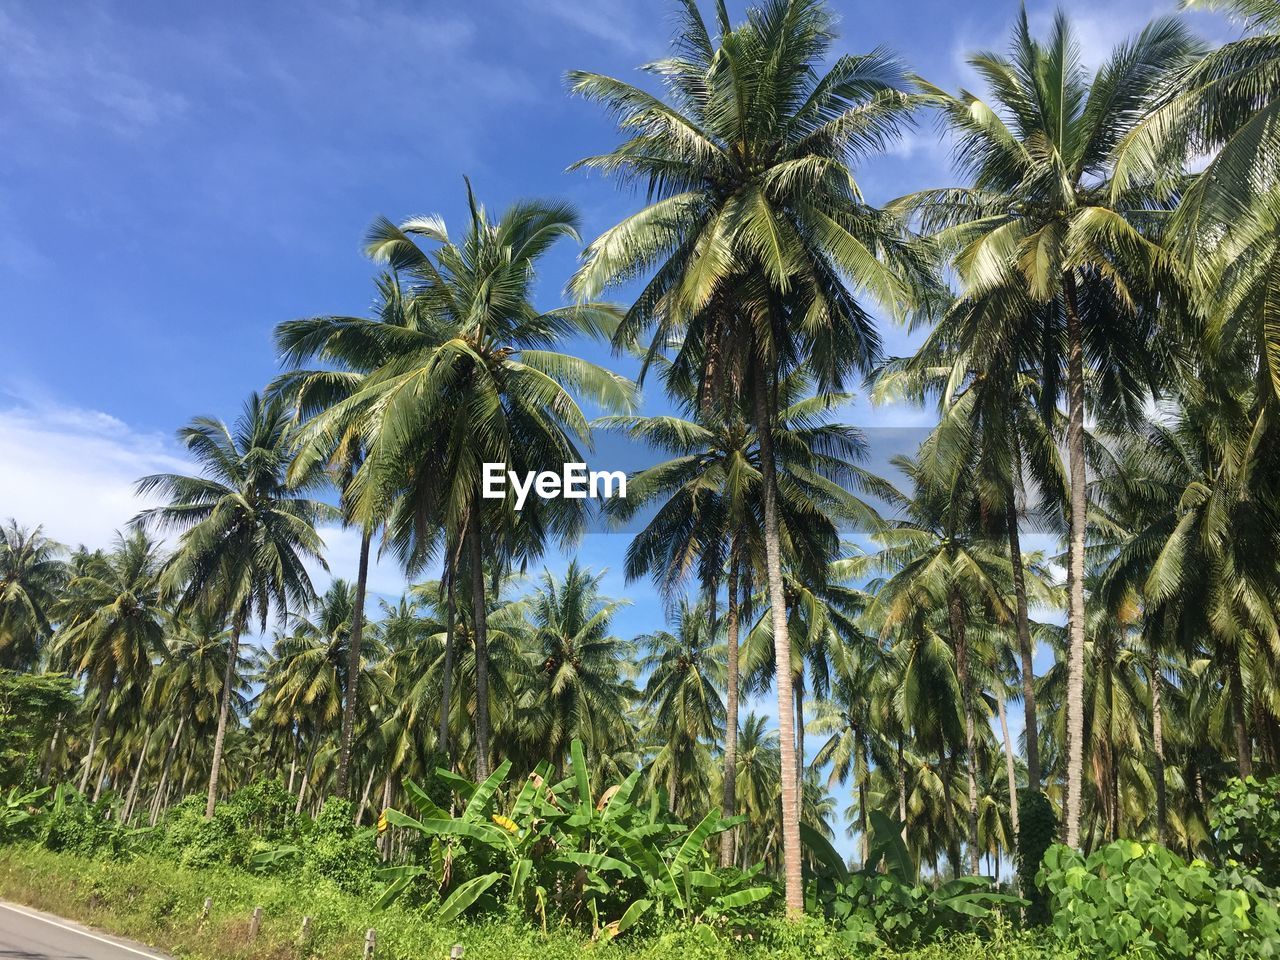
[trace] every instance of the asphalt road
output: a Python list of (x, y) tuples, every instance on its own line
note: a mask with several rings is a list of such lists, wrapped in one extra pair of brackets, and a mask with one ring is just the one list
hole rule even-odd
[(28, 908), (0, 901), (0, 960), (144, 960), (169, 960), (162, 955), (151, 951), (140, 945), (93, 931), (72, 922)]

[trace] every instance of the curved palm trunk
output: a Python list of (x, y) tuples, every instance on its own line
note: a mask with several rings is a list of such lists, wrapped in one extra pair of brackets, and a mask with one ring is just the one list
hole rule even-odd
[[(737, 542), (736, 537), (730, 556), (728, 579), (728, 605), (726, 613), (727, 654), (726, 726), (721, 813), (724, 818), (736, 815), (736, 764), (739, 698), (739, 664), (738, 643), (739, 623)], [(720, 839), (720, 867), (733, 867), (737, 828), (722, 832)]]
[(138, 756), (125, 803), (120, 812), (119, 822), (126, 823), (130, 820), (137, 797), (142, 771), (147, 755), (154, 730), (148, 727), (143, 744)]
[(900, 735), (897, 740), (898, 795), (898, 805), (899, 819), (901, 826), (901, 836), (904, 843), (906, 842), (907, 832), (907, 774), (904, 756), (904, 746), (903, 739)]
[(101, 729), (107, 709), (109, 697), (109, 687), (104, 685), (100, 693), (100, 701), (92, 729), (84, 763), (84, 768), (78, 786), (78, 790), (82, 795), (87, 791)]
[(227, 665), (224, 674), (217, 725), (210, 768), (205, 817), (211, 820), (216, 808), (218, 783), (225, 740), (226, 729), (230, 710), (230, 702), (234, 685), (240, 638), (244, 628), (244, 612), (239, 612), (236, 616), (230, 640)]
[(467, 538), (469, 542), (475, 641), (476, 704), (475, 725), (476, 779), (483, 780), (489, 776), (489, 712), (487, 645), (487, 628), (483, 557), (478, 524), (471, 523)]
[(1064, 286), (1067, 326), (1068, 366), (1067, 377), (1068, 407), (1068, 446), (1070, 489), (1070, 502), (1068, 640), (1068, 677), (1066, 701), (1068, 753), (1065, 812), (1065, 841), (1067, 846), (1078, 849), (1080, 837), (1081, 796), (1083, 784), (1083, 751), (1085, 607), (1084, 598), (1084, 552), (1086, 528), (1086, 479), (1084, 421), (1083, 329), (1078, 307), (1074, 272), (1064, 273)]
[(296, 817), (301, 813), (310, 779), (314, 766), (314, 761), (320, 739), (317, 732), (312, 738), (312, 743), (308, 752), (308, 757), (300, 783), (294, 813)]
[(452, 560), (452, 555), (447, 555), (445, 574), (447, 587), (446, 614), (446, 633), (438, 739), (439, 746), (451, 764), (453, 760), (449, 735), (450, 713), (455, 652), (456, 591), (455, 579), (456, 567)]
[(803, 912), (802, 854), (799, 827), (798, 783), (795, 778), (796, 767), (790, 644), (783, 579), (777, 499), (777, 478), (765, 384), (758, 370), (753, 387), (753, 408), (761, 461), (764, 534), (768, 588), (774, 639), (778, 710), (783, 852), (785, 876), (785, 901), (788, 915), (797, 916)]
[(364, 611), (367, 583), (370, 547), (372, 531), (365, 528), (362, 533), (349, 644), (345, 698), (342, 724), (340, 756), (335, 793), (342, 798), (346, 795), (354, 733), (354, 727), (365, 617)]
[(966, 738), (966, 769), (968, 794), (967, 813), (967, 839), (969, 850), (971, 874), (976, 875), (980, 872), (980, 852), (978, 842), (978, 808), (976, 765), (976, 739), (967, 650), (967, 639), (963, 610), (959, 596), (953, 592), (949, 605), (949, 616), (957, 666), (957, 673), (960, 686)]
[(180, 718), (164, 762), (156, 793), (156, 799), (152, 806), (149, 823), (154, 826), (161, 811), (168, 786), (169, 777), (174, 756), (176, 755), (182, 731), (187, 718), (183, 714)]
[(1028, 603), (1020, 543), (1019, 520), (1015, 498), (1016, 490), (1021, 487), (1021, 454), (1015, 427), (1012, 432), (1012, 465), (1015, 482), (1010, 491), (1006, 507), (1008, 533), (1016, 606), (1016, 625), (1022, 678), (1028, 783), (1033, 792), (1040, 789), (1041, 778), (1039, 757), (1038, 726), (1034, 680), (1033, 648), (1029, 627)]
[(1015, 838), (1020, 834), (1020, 816), (1013, 747), (1010, 736), (1005, 702), (1002, 696), (997, 695), (998, 718), (1001, 727), (1005, 756), (1006, 774), (1010, 801), (1010, 814), (1013, 831)]

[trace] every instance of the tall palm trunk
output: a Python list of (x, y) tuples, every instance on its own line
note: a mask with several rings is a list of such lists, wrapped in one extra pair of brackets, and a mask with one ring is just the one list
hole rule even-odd
[(1157, 811), (1157, 842), (1164, 843), (1167, 824), (1167, 793), (1166, 789), (1162, 706), (1163, 673), (1160, 667), (1159, 652), (1155, 645), (1153, 633), (1151, 640), (1149, 675), (1152, 707), (1153, 761)]
[(306, 793), (313, 770), (315, 757), (319, 743), (319, 736), (317, 732), (312, 738), (312, 743), (308, 752), (308, 756), (298, 791), (294, 812), (295, 816), (300, 814), (303, 806)]
[(796, 699), (796, 821), (804, 814), (804, 673), (800, 673), (795, 685)]
[(218, 783), (233, 690), (238, 656), (238, 649), (245, 622), (244, 611), (239, 611), (236, 616), (230, 640), (227, 665), (224, 674), (218, 717), (210, 769), (205, 815), (206, 819), (212, 819), (216, 807)]
[(1065, 841), (1067, 846), (1078, 849), (1080, 834), (1081, 797), (1083, 785), (1083, 739), (1085, 650), (1084, 555), (1086, 527), (1086, 480), (1084, 414), (1083, 327), (1078, 307), (1074, 271), (1064, 273), (1068, 358), (1067, 384), (1068, 402), (1068, 447), (1070, 490), (1070, 524), (1068, 578), (1069, 584), (1068, 630), (1067, 735), (1068, 747), (1065, 816)]
[(82, 774), (78, 786), (78, 791), (82, 794), (86, 793), (92, 769), (101, 728), (106, 714), (109, 697), (109, 685), (104, 684), (99, 693), (100, 700), (91, 732)]
[(903, 739), (900, 735), (897, 740), (898, 798), (898, 805), (899, 819), (902, 826), (901, 835), (904, 843), (906, 842), (907, 830), (907, 774), (904, 756), (904, 748)]
[(472, 522), (469, 526), (467, 538), (469, 542), (475, 643), (476, 704), (475, 725), (476, 779), (483, 781), (489, 774), (489, 708), (487, 646), (487, 627), (483, 559), (483, 554), (478, 523)]
[(364, 612), (372, 531), (366, 527), (362, 532), (353, 612), (350, 632), (345, 697), (342, 723), (340, 756), (335, 793), (345, 798), (354, 736), (354, 728), (365, 616)]
[(1006, 706), (1003, 696), (997, 693), (996, 700), (1004, 747), (1007, 783), (1008, 785), (1011, 823), (1015, 838), (1020, 834), (1020, 816), (1013, 746), (1011, 740), (1008, 723)]
[(150, 816), (150, 825), (154, 826), (161, 811), (168, 784), (173, 759), (177, 752), (181, 736), (186, 720), (186, 715), (180, 717), (168, 751), (166, 755)]
[(130, 820), (137, 797), (143, 767), (148, 753), (151, 740), (154, 731), (152, 727), (148, 726), (142, 747), (139, 753), (125, 802), (120, 812), (119, 822), (126, 823)]
[(1253, 771), (1251, 742), (1247, 726), (1244, 687), (1240, 663), (1239, 648), (1235, 647), (1231, 651), (1229, 659), (1229, 684), (1232, 703), (1233, 720), (1237, 754), (1238, 773), (1241, 778), (1252, 777)]
[(869, 821), (867, 792), (869, 772), (869, 762), (866, 739), (860, 732), (854, 732), (858, 743), (859, 759), (856, 770), (857, 786), (857, 802), (859, 811), (860, 829), (861, 836), (860, 841), (861, 850), (860, 861), (861, 865), (864, 870), (868, 868), (867, 860), (869, 855)]
[(359, 802), (354, 813), (353, 820), (353, 825), (359, 827), (363, 821), (364, 815), (369, 799), (372, 786), (376, 773), (376, 766), (371, 764), (367, 779)]
[(439, 747), (451, 764), (453, 760), (449, 733), (451, 700), (455, 652), (456, 591), (455, 579), (456, 565), (453, 561), (453, 554), (448, 554), (444, 574), (446, 581), (446, 633), (438, 740)]
[[(728, 577), (728, 605), (726, 613), (727, 657), (726, 722), (721, 812), (723, 817), (728, 818), (736, 815), (736, 764), (739, 698), (739, 655), (738, 546), (736, 535), (730, 553)], [(720, 840), (720, 866), (731, 867), (734, 862), (734, 850), (737, 828), (722, 832)]]
[(1011, 425), (1013, 482), (1010, 489), (1006, 507), (1008, 533), (1016, 607), (1016, 625), (1022, 680), (1028, 785), (1034, 792), (1040, 789), (1040, 773), (1038, 729), (1034, 680), (1033, 648), (1029, 627), (1028, 603), (1020, 543), (1019, 519), (1015, 495), (1021, 484), (1021, 453), (1015, 425)]
[(949, 604), (949, 616), (957, 666), (957, 676), (960, 684), (966, 743), (966, 769), (968, 794), (967, 815), (967, 840), (969, 848), (971, 874), (976, 875), (980, 872), (980, 852), (978, 842), (978, 807), (976, 765), (976, 738), (967, 649), (967, 637), (961, 598), (953, 591)]
[(791, 654), (782, 572), (781, 545), (777, 502), (778, 490), (772, 438), (772, 419), (769, 412), (763, 371), (758, 369), (753, 383), (753, 407), (760, 457), (767, 581), (775, 648), (775, 669), (778, 709), (783, 850), (785, 877), (785, 901), (788, 914), (798, 917), (804, 907), (799, 818), (798, 782), (795, 777), (795, 732), (793, 724)]

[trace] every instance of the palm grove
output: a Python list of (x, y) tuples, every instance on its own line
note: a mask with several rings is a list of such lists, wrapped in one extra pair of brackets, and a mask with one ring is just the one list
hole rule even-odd
[[(38, 693), (46, 729), (13, 780), (70, 781), (91, 795), (115, 791), (122, 821), (154, 824), (177, 799), (203, 787), (209, 816), (227, 792), (256, 778), (282, 778), (302, 812), (337, 794), (373, 818), (439, 766), (482, 780), (501, 760), (526, 773), (545, 760), (562, 775), (576, 739), (594, 776), (613, 783), (632, 772), (690, 823), (712, 808), (747, 820), (719, 837), (721, 865), (762, 863), (781, 878), (789, 911), (803, 909), (801, 824), (828, 835), (833, 811), (846, 804), (865, 860), (872, 811), (900, 819), (913, 854), (940, 873), (978, 872), (1014, 849), (1021, 797), (1043, 790), (1059, 815), (1064, 842), (1084, 850), (1123, 835), (1159, 840), (1191, 856), (1207, 844), (1212, 798), (1228, 779), (1280, 767), (1280, 461), (1280, 7), (1272, 0), (1207, 1), (1243, 22), (1242, 39), (1209, 50), (1175, 16), (1157, 20), (1089, 70), (1062, 14), (1040, 38), (1019, 18), (1006, 51), (971, 56), (983, 94), (933, 87), (884, 50), (832, 59), (833, 11), (817, 0), (768, 0), (735, 25), (720, 4), (710, 22), (688, 1), (668, 58), (646, 65), (659, 94), (601, 74), (570, 73), (569, 89), (617, 120), (618, 144), (577, 164), (638, 192), (639, 208), (586, 245), (563, 307), (535, 307), (531, 289), (548, 250), (579, 242), (577, 213), (562, 202), (522, 201), (496, 216), (471, 194), (461, 231), (433, 217), (373, 223), (366, 250), (379, 269), (372, 313), (285, 321), (275, 331), (283, 371), (230, 422), (200, 416), (179, 433), (197, 472), (140, 479), (151, 502), (109, 550), (68, 549), (12, 521), (0, 531), (0, 663)], [(641, 440), (664, 458), (632, 476), (629, 499), (608, 505), (612, 521), (641, 523), (625, 555), (627, 577), (653, 580), (668, 600), (668, 621), (630, 640), (613, 634), (618, 605), (588, 568), (522, 577), (550, 549), (570, 548), (589, 520), (582, 501), (482, 499), (482, 463), (535, 471), (578, 460), (601, 430)], [(936, 121), (955, 148), (955, 180), (872, 207), (857, 188), (858, 165), (888, 148), (906, 126)], [(935, 405), (938, 425), (890, 479), (867, 472), (865, 436), (839, 419), (860, 386), (875, 398)], [(582, 335), (607, 342), (667, 394), (669, 414), (637, 414), (638, 383), (564, 351)], [(325, 560), (318, 524), (340, 522), (360, 537), (359, 565), (318, 597), (307, 571)], [(415, 587), (366, 618), (370, 555), (393, 555)], [(928, 331), (914, 356), (883, 356), (876, 316)], [(1023, 549), (1030, 530), (1062, 543), (1061, 557)], [(742, 705), (776, 692), (776, 726)], [(269, 648), (241, 642), (275, 621)], [(622, 284), (639, 292), (623, 306), (606, 300)], [(1036, 675), (1035, 648), (1053, 651), (1052, 666)], [(1020, 710), (1023, 736), (1011, 737), (1008, 704)], [(817, 755), (805, 756), (805, 733), (825, 738)]]

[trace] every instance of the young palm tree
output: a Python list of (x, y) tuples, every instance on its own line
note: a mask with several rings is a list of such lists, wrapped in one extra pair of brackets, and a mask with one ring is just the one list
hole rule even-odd
[(707, 770), (698, 770), (697, 762), (706, 746), (717, 743), (726, 715), (721, 693), (726, 681), (725, 651), (719, 636), (721, 625), (712, 623), (704, 603), (690, 603), (684, 599), (675, 612), (672, 631), (660, 630), (637, 637), (637, 643), (648, 652), (639, 667), (649, 675), (644, 692), (644, 709), (649, 719), (651, 736), (662, 745), (650, 771), (656, 781), (665, 772), (670, 809), (677, 812), (694, 812), (685, 801), (684, 786), (699, 773), (704, 780)]
[(1117, 147), (1165, 92), (1176, 72), (1199, 49), (1181, 22), (1168, 18), (1155, 21), (1135, 39), (1118, 47), (1093, 76), (1086, 71), (1068, 19), (1060, 12), (1045, 43), (1033, 38), (1023, 10), (1008, 55), (978, 54), (968, 61), (992, 89), (991, 104), (966, 91), (957, 97), (922, 82), (926, 98), (944, 113), (957, 139), (956, 155), (972, 176), (972, 186), (917, 193), (898, 202), (897, 209), (914, 212), (958, 271), (964, 299), (979, 299), (998, 290), (1026, 289), (1033, 301), (1053, 308), (1006, 315), (1004, 336), (1042, 345), (1042, 409), (1058, 402), (1064, 367), (1069, 475), (1069, 721), (1065, 840), (1073, 847), (1078, 842), (1083, 771), (1084, 567), (1086, 496), (1085, 434), (1086, 356), (1097, 359), (1095, 408), (1110, 413), (1100, 400), (1107, 395), (1136, 411), (1139, 401), (1160, 379), (1161, 344), (1173, 341), (1156, 335), (1156, 301), (1177, 300), (1182, 283), (1175, 261), (1158, 241), (1170, 200), (1166, 177), (1151, 175), (1116, 191), (1111, 180)]
[(127, 535), (118, 535), (112, 553), (95, 556), (68, 585), (68, 592), (59, 614), (62, 624), (56, 642), (72, 670), (85, 678), (86, 689), (96, 694), (97, 706), (78, 789), (85, 793), (92, 770), (101, 729), (114, 693), (124, 689), (140, 693), (151, 672), (153, 658), (164, 653), (165, 608), (162, 603), (160, 580), (164, 560), (159, 545), (139, 530)]
[(49, 615), (67, 578), (62, 546), (44, 536), (40, 526), (31, 531), (20, 527), (11, 519), (0, 527), (0, 667), (11, 669), (32, 668), (38, 660), (43, 642), (54, 632)]
[[(570, 73), (573, 92), (606, 105), (629, 139), (612, 152), (579, 163), (647, 189), (650, 204), (594, 240), (573, 285), (580, 295), (593, 296), (609, 285), (647, 275), (644, 289), (624, 318), (614, 342), (625, 348), (649, 333), (651, 357), (679, 335), (675, 364), (693, 372), (703, 402), (728, 395), (748, 398), (761, 449), (762, 503), (767, 575), (779, 663), (789, 664), (773, 424), (780, 373), (801, 362), (810, 363), (821, 389), (837, 389), (851, 371), (868, 369), (880, 347), (872, 320), (845, 285), (844, 280), (898, 312), (916, 300), (912, 282), (920, 265), (908, 252), (896, 222), (864, 204), (850, 164), (878, 151), (897, 133), (911, 106), (901, 63), (883, 51), (839, 58), (826, 72), (821, 67), (834, 39), (832, 14), (820, 0), (766, 0), (735, 28), (720, 4), (715, 41), (693, 1), (685, 3), (673, 57), (648, 65), (663, 81), (666, 99), (605, 75)], [(778, 670), (778, 695), (785, 774), (782, 779), (787, 910), (798, 914), (803, 899), (789, 671)]]
[[(608, 408), (629, 408), (634, 385), (604, 368), (550, 349), (575, 332), (608, 337), (616, 320), (608, 306), (587, 303), (540, 312), (531, 302), (536, 264), (557, 240), (576, 237), (576, 214), (565, 204), (518, 202), (492, 223), (467, 186), (470, 219), (461, 241), (453, 243), (439, 217), (416, 218), (398, 227), (382, 219), (372, 227), (368, 252), (409, 280), (409, 323), (349, 322), (343, 334), (346, 353), (365, 356), (369, 368), (359, 389), (308, 424), (302, 462), (323, 460), (339, 435), (354, 427), (368, 441), (367, 455), (352, 479), (353, 511), (365, 523), (388, 516), (388, 538), (411, 570), (419, 567), (442, 545), (449, 565), (466, 563), (475, 630), (477, 771), (482, 779), (489, 769), (490, 742), (485, 569), (499, 571), (513, 558), (537, 556), (548, 537), (572, 537), (581, 522), (583, 502), (565, 499), (527, 505), (518, 522), (511, 502), (486, 501), (481, 494), (482, 464), (495, 462), (517, 471), (550, 469), (582, 458), (577, 447), (589, 441), (589, 426), (569, 388)], [(415, 236), (436, 244), (430, 254), (417, 245)]]
[(632, 645), (611, 634), (612, 620), (624, 603), (601, 596), (598, 588), (604, 574), (593, 574), (572, 561), (561, 578), (545, 571), (538, 589), (526, 604), (531, 629), (528, 644), (530, 665), (537, 679), (531, 692), (539, 701), (538, 743), (541, 757), (549, 758), (560, 772), (573, 740), (581, 740), (596, 759), (630, 748), (631, 733), (625, 712), (637, 693), (630, 681)]
[[(348, 398), (362, 386), (364, 374), (386, 362), (391, 354), (385, 346), (370, 351), (370, 342), (346, 335), (352, 327), (365, 328), (363, 319), (329, 315), (287, 321), (276, 328), (275, 339), (285, 365), (294, 368), (276, 378), (268, 389), (268, 395), (280, 394), (290, 399), (296, 423), (304, 423)], [(381, 516), (360, 524), (360, 542), (354, 602), (343, 705), (336, 794), (346, 795), (359, 693), (357, 686), (366, 616), (365, 611), (371, 543), (377, 525), (386, 518)], [(344, 429), (335, 428), (330, 434), (334, 447), (321, 462), (309, 456), (296, 461), (289, 479), (296, 484), (305, 468), (327, 475), (341, 492), (344, 522), (354, 521), (353, 478), (366, 454), (367, 440), (359, 431), (355, 417)], [(402, 290), (394, 272), (378, 277), (373, 322), (405, 329), (413, 322)], [(319, 369), (303, 368), (304, 363), (317, 359), (331, 366)], [(448, 691), (446, 687), (441, 714), (448, 713)]]
[(205, 815), (211, 818), (216, 806), (219, 776), (233, 691), (238, 687), (239, 642), (255, 615), (263, 630), (272, 609), (281, 618), (311, 602), (315, 594), (303, 561), (310, 560), (327, 569), (315, 523), (334, 514), (332, 510), (289, 489), (285, 477), (292, 447), (289, 411), (280, 399), (265, 400), (253, 393), (233, 426), (202, 416), (180, 431), (178, 436), (203, 472), (199, 475), (159, 474), (142, 478), (136, 486), (140, 495), (160, 494), (170, 500), (167, 505), (142, 511), (134, 522), (182, 531), (177, 549), (164, 574), (165, 589), (178, 597), (180, 611), (210, 605), (226, 615), (232, 630), (213, 747)]

